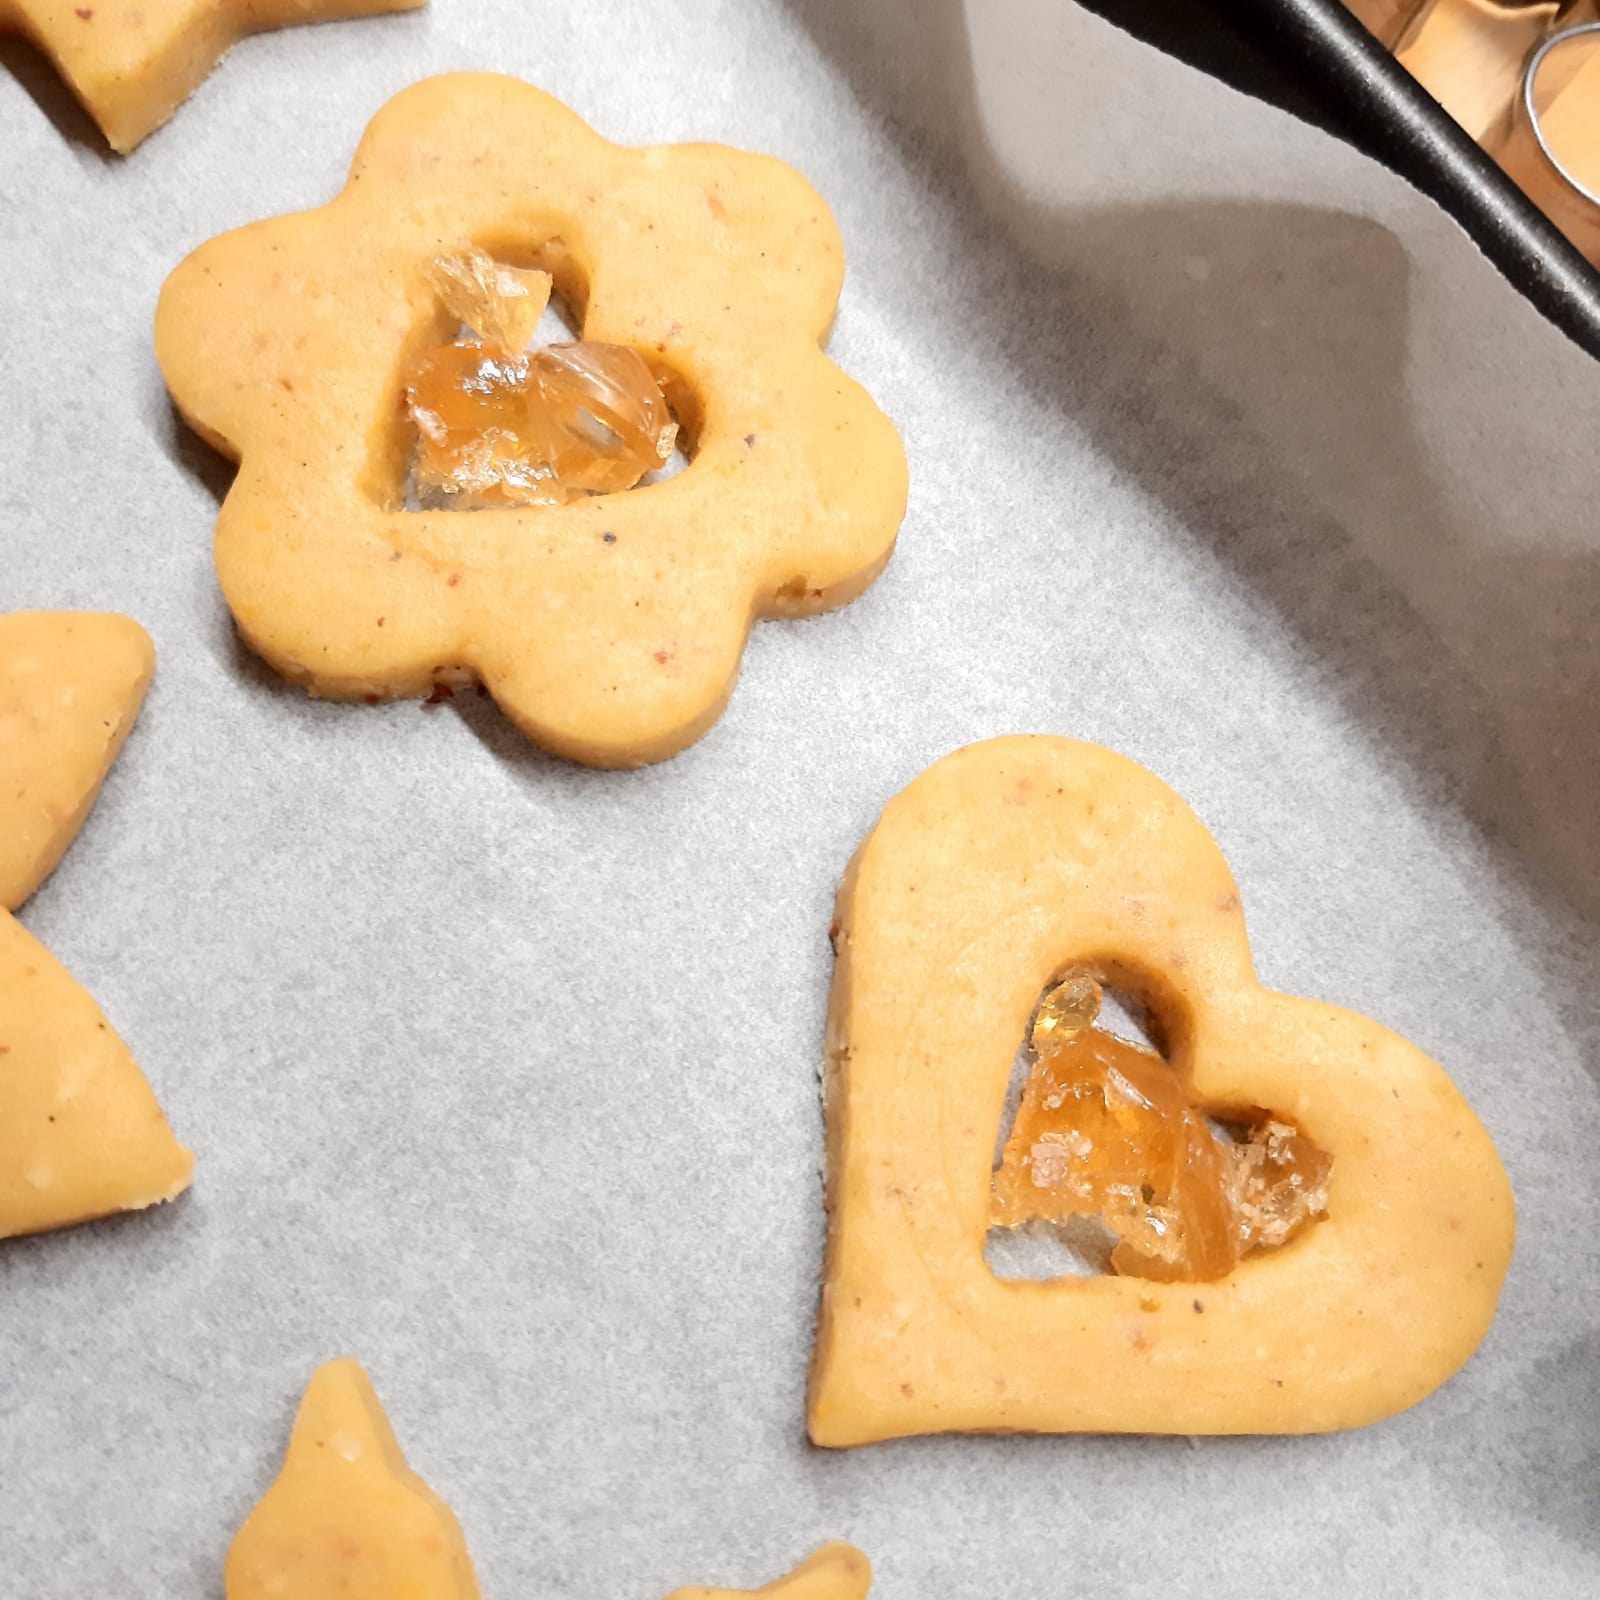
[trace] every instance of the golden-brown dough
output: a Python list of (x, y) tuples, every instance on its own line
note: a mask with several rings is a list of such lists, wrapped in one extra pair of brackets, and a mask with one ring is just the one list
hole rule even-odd
[[(226, 1600), (475, 1600), (479, 1593), (460, 1527), (450, 1509), (409, 1468), (366, 1375), (355, 1360), (330, 1361), (315, 1373), (298, 1409), (282, 1472), (236, 1535), (225, 1564)], [(667, 1600), (734, 1600), (747, 1592), (789, 1600), (865, 1600), (871, 1576), (866, 1557), (846, 1544), (824, 1545), (783, 1579), (754, 1592), (701, 1588), (679, 1589)]]
[[(394, 97), (367, 128), (342, 194), (322, 209), (256, 224), (208, 241), (174, 270), (162, 291), (156, 318), (156, 351), (175, 402), (197, 432), (242, 464), (217, 520), (214, 557), (241, 637), (287, 676), (321, 697), (359, 699), (426, 694), (443, 676), (476, 675), (515, 723), (542, 746), (591, 765), (630, 766), (664, 758), (714, 722), (731, 689), (752, 619), (823, 611), (859, 594), (887, 561), (906, 499), (906, 462), (896, 431), (865, 393), (820, 352), (843, 280), (842, 242), (824, 203), (795, 172), (773, 160), (707, 144), (631, 149), (607, 143), (551, 97), (508, 77), (464, 73), (427, 80)], [(410, 446), (399, 406), (398, 378), (410, 354), (449, 332), (426, 278), (430, 260), (465, 240), (515, 264), (543, 266), (582, 317), (584, 338), (634, 346), (658, 376), (695, 450), (688, 470), (655, 485), (551, 507), (408, 513), (400, 502)]]
[[(173, 1139), (153, 1095), (126, 1048), (87, 993), (7, 911), (0, 908), (0, 1238), (50, 1230), (174, 1198), (189, 1182), (194, 1158)], [(144, 631), (126, 617), (105, 614), (33, 612), (0, 615), (0, 906), (16, 908), (52, 870), (82, 823), (137, 714), (153, 667), (153, 649)]]
[(154, 1096), (126, 1048), (86, 992), (10, 914), (0, 910), (0, 1238), (62, 1228), (120, 1211), (139, 1210), (174, 1197), (189, 1185), (194, 1158), (174, 1140)]
[(154, 666), (154, 648), (142, 627), (118, 614), (55, 612), (0, 613), (0, 907), (16, 910), (53, 870), (86, 817), (139, 712)]
[[(1444, 1073), (1406, 1041), (1352, 1012), (1263, 990), (1253, 973), (1237, 891), (1219, 851), (1196, 817), (1155, 777), (1107, 750), (1061, 738), (1014, 737), (974, 745), (941, 760), (890, 802), (853, 861), (839, 893), (827, 1050), (829, 1241), (809, 1404), (809, 1432), (818, 1445), (847, 1446), (908, 1434), (961, 1430), (1228, 1433), (1325, 1431), (1367, 1424), (1420, 1400), (1465, 1362), (1488, 1328), (1513, 1245), (1513, 1198), (1490, 1139)], [(1213, 1109), (1271, 1108), (1333, 1155), (1328, 1216), (1281, 1249), (1249, 1256), (1221, 1282), (1160, 1284), (1116, 1276), (1002, 1282), (985, 1265), (993, 1152), (1012, 1061), (1045, 985), (1067, 968), (1086, 968), (1149, 1001), (1196, 1099)]]
[(755, 1591), (741, 1591), (696, 1587), (677, 1590), (666, 1600), (748, 1600), (749, 1595), (767, 1596), (774, 1600), (864, 1600), (870, 1588), (871, 1570), (866, 1555), (848, 1544), (835, 1541), (820, 1548), (787, 1575)]
[(314, 1374), (299, 1407), (280, 1475), (236, 1535), (225, 1563), (226, 1600), (477, 1600), (479, 1592), (460, 1527), (450, 1509), (409, 1468), (366, 1374), (354, 1360), (329, 1361)]
[(286, 25), (416, 9), (426, 0), (81, 0), (0, 0), (0, 32), (19, 32), (33, 41), (50, 59), (116, 151), (126, 153), (167, 120), (210, 71), (227, 48), (244, 35)]

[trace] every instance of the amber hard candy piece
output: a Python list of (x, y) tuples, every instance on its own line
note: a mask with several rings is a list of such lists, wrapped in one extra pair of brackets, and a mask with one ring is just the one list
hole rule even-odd
[(1100, 986), (1090, 976), (1080, 974), (1069, 977), (1052, 988), (1041, 1003), (1030, 1031), (1030, 1044), (1042, 1056), (1093, 1024), (1101, 1007)]
[(427, 278), (442, 309), (454, 316), (484, 344), (504, 355), (518, 355), (528, 347), (550, 298), (553, 282), (548, 272), (505, 265), (476, 247), (466, 246), (457, 253), (436, 258), (428, 267)]
[(549, 294), (548, 274), (503, 266), (478, 250), (436, 259), (428, 277), (444, 309), (464, 322), (478, 339), (429, 347), (405, 374), (405, 405), (419, 432), (412, 474), (420, 500), (456, 509), (564, 503), (577, 495), (611, 493), (630, 488), (670, 458), (678, 430), (659, 385), (638, 352), (624, 346), (588, 340), (525, 351)]
[(993, 1186), (992, 1221), (1009, 1228), (1036, 1220), (1059, 1224), (1076, 1217), (1099, 1218), (1117, 1240), (1110, 1262), (1117, 1273), (1156, 1279), (1211, 1280), (1225, 1276), (1249, 1249), (1279, 1246), (1325, 1210), (1330, 1158), (1288, 1124), (1267, 1119), (1239, 1142), (1217, 1136), (1202, 1111), (1190, 1103), (1179, 1075), (1160, 1056), (1094, 1025), (1102, 997), (1095, 980), (1079, 973), (1056, 986), (1040, 1005), (1029, 1039), (1037, 1054)]
[(1332, 1166), (1331, 1157), (1292, 1126), (1270, 1119), (1251, 1128), (1248, 1139), (1237, 1147), (1239, 1168), (1236, 1198), (1237, 1226), (1242, 1250), (1260, 1246), (1270, 1248), (1283, 1244), (1313, 1218), (1326, 1212), (1327, 1188)]

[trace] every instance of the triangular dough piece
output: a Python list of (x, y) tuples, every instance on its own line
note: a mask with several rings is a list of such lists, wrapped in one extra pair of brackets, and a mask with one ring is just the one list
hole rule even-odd
[(124, 1210), (137, 1210), (174, 1197), (189, 1184), (194, 1158), (175, 1141), (150, 1090), (126, 1048), (91, 999), (58, 962), (9, 914), (0, 910), (0, 1238), (60, 1228)]
[[(838, 898), (826, 1065), (829, 1241), (808, 1411), (812, 1441), (837, 1448), (911, 1434), (951, 1431), (1297, 1433), (1363, 1426), (1421, 1400), (1466, 1361), (1490, 1325), (1515, 1233), (1511, 1189), (1488, 1135), (1439, 1066), (1377, 1023), (1330, 1005), (1266, 991), (1253, 972), (1238, 892), (1219, 850), (1193, 812), (1151, 774), (1107, 750), (1065, 739), (1013, 737), (973, 745), (941, 760), (890, 801), (849, 868)], [(1216, 1283), (1164, 1283), (1111, 1275), (1003, 1282), (985, 1262), (995, 1137), (1018, 1044), (1043, 989), (1065, 971), (1084, 967), (1151, 1004), (1195, 1102), (1219, 1112), (1264, 1108), (1288, 1117), (1333, 1160), (1326, 1217), (1280, 1249), (1254, 1253)]]
[(154, 665), (153, 645), (140, 625), (116, 613), (18, 612), (0, 615), (0, 906), (15, 911), (53, 870), (84, 821), (140, 709)]
[(408, 1467), (369, 1380), (354, 1359), (330, 1361), (315, 1373), (300, 1404), (281, 1473), (237, 1534), (226, 1558), (226, 1600), (477, 1600), (479, 1592), (459, 1526), (450, 1510)]
[(125, 154), (172, 115), (234, 41), (250, 33), (292, 24), (414, 9), (425, 0), (147, 0), (141, 5), (117, 0), (0, 0), (0, 32), (22, 32), (50, 57), (73, 92), (97, 122), (114, 150)]
[(849, 1544), (834, 1541), (820, 1548), (786, 1576), (756, 1591), (740, 1591), (697, 1587), (677, 1590), (666, 1600), (747, 1600), (751, 1595), (768, 1596), (775, 1600), (864, 1600), (870, 1587), (871, 1569), (867, 1557)]

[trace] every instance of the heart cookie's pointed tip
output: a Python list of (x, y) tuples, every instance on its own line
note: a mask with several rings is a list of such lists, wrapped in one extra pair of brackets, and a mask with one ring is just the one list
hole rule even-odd
[(139, 712), (154, 666), (154, 648), (139, 624), (117, 613), (15, 612), (0, 615), (0, 906), (16, 910), (55, 868), (85, 819)]
[[(833, 1448), (934, 1431), (1315, 1432), (1366, 1425), (1420, 1400), (1464, 1364), (1489, 1327), (1510, 1257), (1515, 1223), (1509, 1185), (1489, 1137), (1445, 1074), (1411, 1045), (1364, 1017), (1262, 990), (1252, 971), (1236, 887), (1212, 839), (1181, 800), (1149, 773), (1111, 752), (1063, 738), (1017, 736), (968, 747), (940, 761), (891, 800), (852, 863), (840, 891), (827, 1047), (829, 1245), (807, 1415), (812, 1441)], [(1002, 1282), (986, 1264), (995, 1140), (1014, 1058), (1042, 993), (1064, 973), (1081, 968), (1149, 1003), (1191, 1101), (1218, 1116), (1281, 1116), (1331, 1159), (1324, 1214), (1277, 1248), (1254, 1249), (1216, 1281), (1196, 1283), (1114, 1275)]]
[(459, 1525), (447, 1506), (410, 1470), (365, 1371), (351, 1358), (329, 1361), (312, 1376), (296, 1416), (282, 1472), (234, 1538), (225, 1567), (226, 1600), (390, 1600), (400, 1592), (415, 1600), (478, 1600), (478, 1590)]

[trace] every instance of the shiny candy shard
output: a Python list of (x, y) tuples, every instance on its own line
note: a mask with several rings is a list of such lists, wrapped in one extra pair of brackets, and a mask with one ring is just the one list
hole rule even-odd
[(1330, 1157), (1288, 1124), (1263, 1120), (1240, 1142), (1217, 1137), (1201, 1110), (1190, 1104), (1181, 1078), (1160, 1056), (1093, 1026), (1101, 995), (1093, 980), (1076, 975), (1051, 990), (1040, 1007), (1030, 1038), (1038, 1053), (993, 1183), (992, 1221), (1012, 1228), (1036, 1219), (1059, 1224), (1075, 1217), (1098, 1217), (1116, 1239), (1110, 1265), (1117, 1273), (1154, 1279), (1207, 1281), (1226, 1276), (1249, 1249), (1281, 1245), (1326, 1209)]
[(600, 493), (630, 487), (646, 472), (663, 466), (672, 454), (678, 430), (660, 388), (639, 354), (629, 347), (591, 341), (545, 347), (532, 357), (545, 407), (571, 441), (558, 463), (558, 475), (573, 488)]
[(419, 433), (413, 471), (420, 492), (433, 491), (449, 504), (496, 505), (561, 504), (568, 497), (555, 477), (559, 440), (552, 422), (532, 388), (527, 356), (498, 357), (474, 345), (452, 345), (426, 350), (409, 373), (406, 388), (407, 407)]
[(520, 355), (529, 345), (550, 298), (552, 283), (551, 274), (535, 269), (523, 269), (504, 264), (469, 244), (455, 254), (438, 257), (429, 266), (426, 277), (442, 308), (470, 330), (484, 346), (508, 356)]
[(1332, 1163), (1328, 1154), (1291, 1126), (1271, 1119), (1252, 1127), (1247, 1139), (1237, 1147), (1239, 1164), (1236, 1204), (1241, 1252), (1257, 1246), (1272, 1248), (1288, 1241), (1310, 1218), (1325, 1214)]
[(1030, 1036), (1031, 1048), (1042, 1054), (1094, 1023), (1101, 1005), (1101, 991), (1097, 981), (1085, 974), (1073, 974), (1050, 989), (1036, 1012)]
[[(443, 304), (483, 338), (425, 349), (405, 375), (405, 405), (419, 435), (411, 473), (421, 503), (453, 509), (562, 504), (579, 494), (611, 494), (631, 487), (670, 458), (678, 430), (657, 381), (637, 352), (625, 346), (585, 340), (524, 352), (522, 330), (530, 306), (549, 290), (546, 275), (506, 268), (479, 253), (436, 260), (430, 277)], [(544, 278), (544, 287), (520, 288), (522, 278)], [(515, 274), (510, 294), (499, 274)]]

